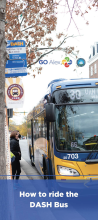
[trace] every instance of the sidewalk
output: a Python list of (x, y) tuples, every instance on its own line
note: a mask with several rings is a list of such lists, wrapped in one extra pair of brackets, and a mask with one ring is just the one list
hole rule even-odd
[(19, 177), (20, 181), (22, 179), (27, 180), (25, 179), (30, 179), (25, 175), (27, 174), (23, 171), (22, 167), (21, 170), (20, 179)]
[(27, 163), (29, 162), (25, 161), (22, 157), (20, 163), (21, 164), (21, 168), (22, 172), (21, 175), (25, 175), (26, 176), (22, 176), (19, 178), (26, 179), (42, 179), (41, 175), (39, 174), (35, 167), (34, 167)]

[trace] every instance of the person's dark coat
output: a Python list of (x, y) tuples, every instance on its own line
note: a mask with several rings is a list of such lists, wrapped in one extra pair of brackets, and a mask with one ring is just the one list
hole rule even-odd
[[(19, 146), (19, 152), (21, 153), (20, 144)], [(21, 160), (21, 154), (19, 156), (19, 160)], [(19, 145), (19, 140), (20, 139), (16, 140), (18, 143)]]
[(16, 173), (16, 179), (19, 179), (19, 176), (21, 172), (20, 163), (20, 161), (19, 161), (21, 157), (21, 154), (19, 154), (19, 151), (21, 153), (19, 144), (19, 141), (14, 138), (11, 138), (10, 141), (10, 150), (15, 156), (15, 160), (12, 164), (12, 171), (13, 179), (14, 179)]
[(19, 141), (14, 138), (11, 138), (10, 141), (10, 148), (11, 152), (15, 155), (16, 160), (20, 160), (20, 158), (19, 151), (21, 154), (19, 143)]

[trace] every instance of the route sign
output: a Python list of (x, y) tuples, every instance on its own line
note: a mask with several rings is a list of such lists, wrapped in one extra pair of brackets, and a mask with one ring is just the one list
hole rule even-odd
[(10, 77), (25, 76), (27, 75), (27, 67), (26, 52), (25, 41), (23, 40), (8, 40), (7, 43), (7, 47), (6, 49), (9, 55), (9, 60), (7, 60), (5, 70), (5, 76), (6, 78)]

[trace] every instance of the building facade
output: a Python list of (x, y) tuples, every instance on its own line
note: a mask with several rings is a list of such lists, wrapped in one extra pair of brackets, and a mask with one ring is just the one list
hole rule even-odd
[(98, 42), (95, 42), (93, 47), (92, 45), (91, 48), (91, 55), (89, 57), (89, 62), (88, 60), (89, 66), (89, 78), (98, 78)]

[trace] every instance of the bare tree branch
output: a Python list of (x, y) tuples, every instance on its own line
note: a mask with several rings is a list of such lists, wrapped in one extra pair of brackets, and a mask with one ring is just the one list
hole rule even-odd
[(74, 0), (73, 7), (72, 8), (72, 12), (70, 9), (69, 5), (68, 0), (66, 0), (70, 14), (71, 18), (70, 19), (69, 26), (68, 24), (67, 31), (71, 23), (71, 21), (72, 19), (74, 23), (76, 27), (76, 28), (78, 31), (79, 33), (79, 30), (74, 20), (72, 15), (75, 3), (76, 0)]
[(73, 35), (71, 36), (65, 37), (61, 43), (54, 49), (52, 49), (52, 50), (41, 55), (36, 61), (26, 67), (28, 68), (32, 65), (36, 64), (41, 58), (50, 53), (58, 49), (64, 42), (67, 38), (73, 37)]

